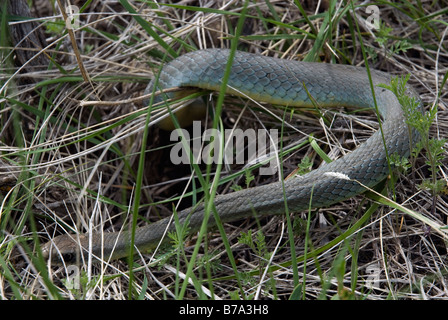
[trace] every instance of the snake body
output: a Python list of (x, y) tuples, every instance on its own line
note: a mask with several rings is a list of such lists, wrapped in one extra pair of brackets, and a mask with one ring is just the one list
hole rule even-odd
[[(383, 120), (382, 126), (384, 141), (379, 130), (352, 152), (305, 175), (279, 182), (216, 196), (214, 204), (222, 222), (228, 222), (251, 216), (281, 214), (285, 212), (285, 196), (290, 211), (300, 211), (309, 208), (311, 193), (313, 208), (328, 206), (346, 199), (365, 191), (363, 185), (371, 188), (387, 177), (389, 173), (386, 150), (388, 154), (396, 153), (402, 156), (408, 156), (410, 148), (409, 131), (400, 105), (394, 94), (388, 90), (377, 86), (381, 83), (389, 84), (391, 78), (387, 73), (371, 70), (371, 76), (378, 108)], [(248, 96), (256, 100), (275, 104), (293, 106), (312, 106), (310, 95), (322, 107), (340, 105), (362, 108), (375, 108), (371, 87), (366, 69), (354, 66), (299, 62), (268, 57), (236, 51), (228, 81), (227, 93), (242, 96)], [(230, 51), (223, 49), (209, 49), (188, 53), (177, 58), (164, 66), (160, 73), (156, 89), (164, 89), (176, 87), (192, 87), (216, 91), (220, 89)], [(97, 233), (73, 236), (63, 235), (56, 237), (43, 246), (44, 256), (59, 259), (71, 260), (82, 248), (99, 257), (119, 258), (128, 255), (130, 239), (129, 232), (112, 232), (101, 234)], [(135, 229), (135, 246), (141, 250), (146, 250), (155, 247), (166, 232), (175, 230), (174, 222), (168, 217), (157, 222)], [(204, 218), (204, 203), (195, 208), (186, 209), (179, 213), (180, 223), (188, 222), (190, 232), (196, 232), (200, 227)], [(408, 85), (407, 90), (409, 95), (418, 98), (414, 90)], [(153, 92), (155, 81), (151, 81), (146, 92)], [(216, 225), (212, 214), (208, 222), (209, 227)], [(345, 174), (350, 180), (342, 179), (333, 173)], [(164, 99), (159, 96), (154, 103)], [(89, 236), (92, 243), (89, 248)]]

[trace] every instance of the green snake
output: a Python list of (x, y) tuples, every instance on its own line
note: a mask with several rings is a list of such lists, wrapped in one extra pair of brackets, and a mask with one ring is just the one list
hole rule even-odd
[[(214, 205), (223, 223), (234, 221), (246, 217), (285, 214), (285, 197), (289, 211), (301, 211), (309, 208), (312, 194), (312, 208), (325, 207), (362, 193), (366, 189), (362, 186), (373, 187), (387, 177), (390, 171), (386, 156), (395, 153), (402, 156), (408, 156), (410, 149), (410, 135), (400, 103), (394, 93), (377, 85), (390, 83), (390, 77), (387, 73), (371, 70), (372, 87), (365, 68), (352, 66), (321, 63), (310, 63), (287, 60), (236, 51), (228, 80), (227, 93), (240, 96), (248, 96), (256, 100), (278, 105), (295, 106), (313, 106), (310, 96), (322, 107), (342, 106), (362, 108), (375, 108), (372, 90), (374, 88), (377, 107), (382, 118), (382, 133), (378, 131), (352, 152), (305, 175), (266, 185), (215, 196)], [(154, 79), (148, 86), (146, 92), (177, 87), (190, 87), (209, 90), (219, 91), (230, 54), (230, 50), (220, 49), (207, 49), (185, 54), (164, 65), (160, 73), (156, 88)], [(71, 262), (81, 252), (91, 251), (94, 256), (113, 259), (128, 256), (130, 241), (130, 233), (125, 231), (74, 235), (67, 234), (58, 236), (43, 245), (42, 250), (44, 256), (55, 261)], [(143, 251), (156, 247), (169, 231), (175, 231), (175, 224), (170, 216), (154, 223), (135, 229), (135, 246)], [(196, 207), (184, 210), (178, 213), (180, 224), (185, 223), (187, 219), (190, 233), (198, 231), (203, 221), (205, 212), (203, 203)], [(412, 87), (407, 86), (407, 94), (418, 99), (418, 96)], [(210, 215), (207, 227), (215, 227), (215, 219)], [(153, 102), (159, 102), (167, 98), (160, 95)], [(351, 179), (342, 179), (335, 173), (344, 174)], [(168, 93), (168, 97), (175, 98), (175, 93)]]

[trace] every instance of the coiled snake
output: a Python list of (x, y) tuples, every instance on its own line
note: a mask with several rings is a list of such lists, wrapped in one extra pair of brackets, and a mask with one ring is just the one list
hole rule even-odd
[[(385, 148), (389, 154), (397, 153), (402, 156), (408, 156), (410, 147), (409, 133), (400, 104), (394, 94), (388, 90), (377, 86), (381, 83), (389, 84), (391, 78), (388, 74), (372, 70), (371, 77), (373, 83), (378, 109), (383, 119), (382, 128), (384, 136), (384, 142), (379, 131), (352, 152), (301, 177), (297, 177), (284, 181), (284, 191), (280, 182), (216, 196), (214, 204), (222, 222), (234, 221), (248, 216), (281, 214), (285, 212), (284, 196), (290, 211), (299, 211), (309, 208), (311, 191), (313, 187), (312, 208), (328, 206), (366, 191), (357, 181), (371, 188), (387, 177), (389, 170)], [(354, 66), (297, 62), (236, 51), (228, 81), (228, 93), (249, 96), (253, 99), (274, 104), (293, 106), (312, 106), (309, 94), (322, 107), (341, 105), (362, 108), (374, 108), (374, 102), (366, 69)], [(229, 51), (222, 49), (211, 49), (192, 52), (181, 56), (165, 65), (161, 71), (157, 89), (177, 87), (193, 87), (211, 90), (219, 90), (229, 56)], [(56, 261), (62, 258), (68, 262), (74, 258), (81, 248), (89, 251), (89, 234), (57, 236), (42, 247), (43, 255)], [(128, 255), (130, 239), (129, 232), (96, 234), (91, 235), (91, 252), (98, 257), (120, 258)], [(166, 231), (174, 231), (174, 223), (169, 217), (135, 230), (135, 246), (141, 250), (145, 250), (155, 247)], [(188, 217), (190, 232), (196, 232), (201, 225), (204, 217), (204, 204), (196, 208), (183, 210), (179, 214), (180, 223), (184, 223)], [(346, 180), (336, 177), (332, 172), (345, 174), (352, 179)], [(408, 86), (408, 94), (418, 98), (414, 90)], [(208, 223), (209, 227), (214, 226), (215, 221), (212, 214)], [(152, 92), (153, 82), (147, 87), (147, 92)]]

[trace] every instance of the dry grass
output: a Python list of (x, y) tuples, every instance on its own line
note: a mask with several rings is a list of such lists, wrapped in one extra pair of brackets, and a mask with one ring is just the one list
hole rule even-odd
[[(161, 46), (161, 40), (181, 55), (193, 48), (230, 47), (228, 36), (236, 25), (243, 3), (238, 1), (205, 1), (201, 2), (203, 10), (198, 11), (134, 1), (128, 1), (162, 39), (154, 39), (119, 2), (93, 1), (81, 14), (81, 28), (75, 32), (83, 63), (91, 82), (83, 82), (70, 40), (61, 24), (54, 29), (59, 14), (45, 1), (36, 1), (34, 9), (47, 33), (48, 52), (59, 66), (46, 71), (14, 73), (3, 60), (2, 87), (0, 99), (0, 159), (5, 172), (0, 179), (2, 189), (0, 251), (0, 298), (55, 298), (120, 299), (129, 297), (129, 273), (127, 260), (100, 265), (81, 265), (81, 290), (69, 290), (65, 281), (68, 271), (54, 266), (47, 270), (38, 259), (30, 260), (37, 250), (33, 232), (43, 242), (63, 232), (107, 231), (116, 230), (129, 221), (128, 212), (133, 200), (146, 114), (139, 97), (162, 63), (165, 52)], [(380, 206), (369, 213), (370, 202), (363, 195), (328, 208), (312, 212), (307, 230), (307, 213), (294, 213), (295, 250), (299, 261), (294, 272), (284, 217), (240, 221), (225, 226), (238, 272), (235, 273), (218, 232), (209, 230), (206, 250), (201, 251), (194, 272), (195, 285), (189, 285), (183, 298), (194, 299), (210, 297), (216, 299), (245, 298), (287, 299), (291, 298), (444, 299), (448, 297), (446, 241), (421, 222), (387, 206)], [(439, 111), (431, 130), (431, 136), (439, 138), (448, 137), (446, 91), (439, 87), (448, 67), (446, 14), (430, 16), (446, 7), (447, 2), (421, 1), (422, 7), (405, 2), (385, 3), (380, 6), (380, 18), (392, 30), (384, 47), (377, 42), (378, 35), (361, 25), (363, 42), (368, 51), (370, 67), (401, 75), (411, 73), (411, 82), (419, 93), (426, 107), (438, 104)], [(316, 42), (297, 28), (315, 34), (297, 8), (286, 1), (270, 1), (270, 7), (263, 2), (250, 4), (239, 49), (271, 56), (301, 60), (311, 53)], [(172, 214), (172, 203), (163, 201), (181, 194), (191, 173), (190, 166), (174, 166), (169, 160), (169, 135), (152, 124), (148, 130), (148, 140), (139, 213), (139, 225)], [(340, 113), (341, 109), (324, 112), (327, 122), (321, 122), (306, 112), (297, 112), (286, 120), (300, 130), (285, 128), (284, 145), (316, 137), (330, 157), (336, 158), (364, 141), (376, 128), (375, 117), (368, 113)], [(136, 256), (132, 278), (132, 298), (172, 299), (178, 296), (195, 237), (186, 243), (185, 253), (178, 254), (168, 251)], [(431, 175), (423, 155), (418, 158), (411, 172), (400, 176), (393, 189), (397, 202), (418, 212), (441, 225), (447, 225), (447, 189), (435, 197), (417, 186)], [(315, 57), (327, 62), (365, 65), (359, 43), (351, 36), (353, 19), (361, 23), (366, 15), (363, 7), (357, 7), (356, 18), (350, 10), (344, 16), (332, 15), (334, 23)], [(239, 116), (239, 128), (280, 127), (279, 121), (263, 112), (253, 103), (243, 112), (236, 105), (244, 105), (246, 101), (229, 97), (223, 117), (226, 126), (232, 127)], [(317, 165), (320, 161), (308, 144), (287, 155), (283, 169), (286, 176), (294, 170), (304, 155), (309, 155)], [(306, 2), (303, 6), (317, 32), (321, 29), (328, 3), (324, 0), (320, 6)], [(254, 242), (258, 231), (264, 235), (264, 248), (258, 249), (238, 242), (240, 234), (252, 230)], [(245, 186), (244, 175), (218, 187), (220, 193), (230, 192), (233, 185)], [(391, 52), (390, 48), (405, 38), (411, 45), (407, 51)], [(443, 160), (437, 178), (447, 180), (447, 161)], [(251, 186), (268, 183), (276, 177), (256, 177)], [(366, 222), (354, 230), (350, 229), (367, 211), (370, 215)], [(309, 252), (330, 243), (330, 247), (313, 257)], [(240, 169), (234, 166), (224, 169), (223, 178)], [(177, 5), (196, 6), (199, 2), (185, 0)], [(191, 199), (181, 200), (181, 207), (189, 207)], [(347, 230), (352, 230), (349, 237), (336, 241)], [(275, 113), (282, 117), (282, 109), (276, 109)], [(81, 104), (86, 101), (95, 101), (92, 105)], [(335, 8), (345, 7), (339, 2)], [(272, 257), (259, 254), (272, 253)]]

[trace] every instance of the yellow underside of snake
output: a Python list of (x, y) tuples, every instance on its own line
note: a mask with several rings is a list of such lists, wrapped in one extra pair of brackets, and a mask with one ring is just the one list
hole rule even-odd
[[(312, 207), (317, 208), (331, 205), (365, 191), (363, 185), (371, 188), (386, 178), (390, 171), (386, 154), (408, 155), (410, 148), (410, 137), (401, 106), (393, 93), (377, 85), (390, 83), (390, 76), (384, 72), (372, 71), (371, 76), (377, 107), (383, 120), (382, 127), (384, 139), (379, 131), (352, 152), (305, 175), (280, 182), (215, 196), (214, 205), (223, 223), (233, 221), (247, 217), (280, 214), (285, 213), (285, 197), (289, 211), (300, 211), (309, 208), (312, 191)], [(362, 108), (375, 108), (372, 89), (366, 69), (359, 67), (318, 63), (309, 63), (273, 58), (236, 51), (229, 76), (227, 93), (242, 96), (248, 96), (256, 100), (278, 105), (297, 106), (312, 106), (310, 96), (322, 107), (339, 105)], [(216, 91), (220, 89), (228, 60), (230, 51), (222, 49), (211, 49), (192, 52), (179, 57), (164, 66), (160, 73), (157, 84), (153, 80), (145, 92), (150, 93), (157, 90), (178, 87), (191, 87)], [(130, 232), (113, 233), (98, 234), (60, 235), (46, 243), (42, 249), (44, 256), (55, 261), (64, 259), (67, 263), (76, 258), (76, 254), (90, 252), (100, 258), (119, 258), (128, 255), (130, 243)], [(174, 221), (169, 217), (157, 222), (135, 229), (135, 246), (141, 250), (147, 250), (155, 247), (166, 236), (167, 232), (175, 230)], [(181, 211), (178, 216), (181, 223), (187, 222), (191, 233), (199, 229), (204, 219), (204, 203), (199, 206)], [(418, 98), (414, 90), (407, 86), (408, 95)], [(212, 215), (207, 223), (210, 228), (216, 224)], [(164, 101), (167, 97), (160, 95), (152, 103)], [(342, 179), (333, 173), (340, 173), (348, 176), (350, 180)]]

